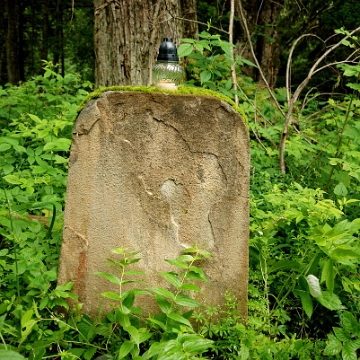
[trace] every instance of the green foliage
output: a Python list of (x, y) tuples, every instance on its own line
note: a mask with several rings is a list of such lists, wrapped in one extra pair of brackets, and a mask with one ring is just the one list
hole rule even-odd
[[(192, 56), (189, 69), (194, 69), (193, 82), (218, 91), (220, 98), (239, 96), (241, 109), (249, 119), (252, 162), (251, 185), (249, 319), (239, 317), (237, 300), (230, 294), (226, 294), (224, 307), (203, 308), (199, 283), (208, 282), (200, 264), (210, 254), (195, 247), (172, 260), (167, 260), (174, 270), (160, 273), (169, 286), (146, 288), (146, 275), (130, 268), (139, 261), (138, 253), (116, 248), (107, 260), (108, 271), (96, 274), (112, 284), (114, 290), (98, 294), (113, 304), (112, 310), (103, 317), (92, 318), (80, 313), (81, 307), (72, 291), (72, 283), (56, 286), (57, 271), (71, 131), (78, 106), (87, 96), (88, 83), (82, 83), (77, 75), (60, 76), (50, 64), (46, 65), (44, 74), (18, 87), (0, 88), (0, 165), (2, 189), (0, 195), (0, 356), (34, 360), (53, 357), (90, 360), (102, 355), (110, 359), (190, 359), (203, 358), (226, 359), (322, 359), (329, 356), (352, 360), (359, 350), (359, 254), (359, 156), (358, 133), (359, 105), (357, 80), (360, 70), (357, 64), (339, 66), (348, 82), (350, 94), (338, 99), (312, 95), (295, 107), (292, 128), (287, 144), (288, 175), (280, 174), (277, 165), (278, 150), (277, 145), (283, 126), (283, 118), (266, 91), (246, 77), (237, 76), (242, 89), (236, 92), (228, 88), (230, 59), (228, 55), (229, 45), (217, 36), (204, 33), (198, 41), (187, 40), (178, 52)], [(160, 312), (145, 319), (136, 301), (139, 295), (156, 301)], [(276, 89), (273, 93), (286, 111), (286, 93), (284, 89)], [(185, 87), (178, 92), (214, 94), (208, 90)], [(357, 38), (351, 38), (347, 46), (357, 46)], [(69, 302), (75, 305), (75, 311), (69, 312)], [(103, 88), (89, 97), (99, 96)], [(66, 318), (60, 309), (68, 312)]]
[[(179, 57), (188, 57), (187, 72), (190, 77), (189, 84), (215, 90), (233, 99), (235, 95), (231, 92), (232, 86), (230, 72), (230, 68), (233, 62), (232, 58), (231, 49), (235, 47), (227, 41), (221, 39), (219, 35), (212, 35), (205, 31), (198, 35), (201, 40), (189, 39), (182, 39), (183, 43), (179, 46), (178, 51)], [(235, 62), (237, 69), (245, 64), (255, 66), (254, 64), (238, 55)]]
[(333, 334), (328, 334), (328, 340), (327, 345), (324, 351), (324, 355), (329, 356), (334, 356), (341, 353), (342, 359), (347, 360), (354, 360), (358, 359), (357, 352), (360, 348), (360, 324), (358, 319), (354, 315), (347, 311), (344, 311), (342, 314), (340, 323), (342, 327), (333, 327)]

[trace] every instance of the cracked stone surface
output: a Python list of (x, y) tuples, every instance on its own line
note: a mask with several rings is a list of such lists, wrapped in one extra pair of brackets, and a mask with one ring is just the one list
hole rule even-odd
[[(196, 243), (212, 253), (213, 258), (201, 264), (211, 284), (201, 284), (203, 294), (194, 294), (202, 303), (220, 305), (226, 290), (231, 290), (239, 300), (239, 309), (245, 317), (247, 312), (249, 205), (249, 141), (246, 127), (240, 115), (227, 103), (212, 97), (158, 93), (120, 92), (104, 92), (101, 97), (90, 101), (78, 116), (73, 132), (73, 140), (69, 162), (69, 172), (62, 246), (59, 273), (59, 285), (74, 280), (74, 289), (83, 305), (83, 311), (95, 317), (102, 299), (98, 294), (104, 291), (117, 291), (116, 287), (95, 275), (95, 271), (110, 271), (104, 265), (111, 249), (121, 247), (140, 252), (141, 261), (133, 267), (145, 271), (147, 275), (143, 279), (151, 286), (169, 287), (158, 272), (173, 269), (163, 260), (176, 258), (182, 250)], [(145, 297), (138, 300), (147, 312), (156, 310), (156, 303)], [(102, 307), (103, 311), (110, 309), (105, 301)]]

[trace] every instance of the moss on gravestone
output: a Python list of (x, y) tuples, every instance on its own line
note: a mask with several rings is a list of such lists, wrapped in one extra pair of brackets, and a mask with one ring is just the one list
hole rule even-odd
[(215, 97), (227, 103), (233, 107), (241, 116), (245, 123), (247, 127), (248, 125), (247, 118), (244, 111), (240, 107), (235, 104), (235, 102), (228, 97), (220, 93), (210, 90), (201, 88), (184, 86), (180, 86), (178, 90), (165, 90), (159, 89), (155, 87), (139, 86), (111, 86), (98, 89), (88, 95), (79, 107), (77, 111), (79, 113), (91, 99), (95, 99), (100, 97), (102, 93), (110, 91), (125, 91), (144, 92), (153, 93), (151, 92), (165, 93), (169, 93), (177, 95), (189, 95), (206, 96), (210, 96)]

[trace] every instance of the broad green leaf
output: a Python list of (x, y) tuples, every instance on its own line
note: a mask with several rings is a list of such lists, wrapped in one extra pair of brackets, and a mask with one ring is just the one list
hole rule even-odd
[(213, 341), (211, 340), (205, 339), (198, 335), (189, 335), (193, 337), (191, 338), (187, 337), (185, 342), (183, 342), (183, 348), (186, 353), (191, 354), (197, 355), (202, 353), (206, 351), (211, 347), (213, 346)]
[(325, 307), (329, 309), (330, 310), (340, 310), (344, 309), (344, 307), (341, 302), (341, 301), (337, 295), (336, 294), (325, 291), (322, 292), (322, 297), (320, 297), (316, 298), (317, 301)]
[(122, 345), (121, 345), (117, 359), (119, 360), (124, 358), (131, 352), (134, 347), (135, 344), (132, 342), (127, 340), (126, 339)]
[(122, 297), (117, 294), (113, 292), (104, 292), (100, 294), (102, 296), (112, 300), (118, 301), (122, 301)]
[(13, 165), (7, 164), (3, 166), (3, 170), (2, 168), (4, 174), (6, 175), (10, 173), (15, 169)]
[(189, 55), (190, 55), (193, 50), (193, 45), (189, 43), (183, 43), (182, 45), (181, 43), (177, 50), (179, 58), (180, 57), (185, 57)]
[(360, 330), (359, 325), (360, 325), (357, 319), (352, 313), (348, 311), (344, 311), (343, 315), (342, 313), (341, 323), (344, 330), (345, 331), (349, 333), (356, 333)]
[(4, 324), (6, 316), (7, 316), (7, 314), (3, 314), (5, 315), (0, 316), (0, 334), (1, 334)]
[(68, 151), (70, 149), (71, 141), (70, 139), (63, 138), (59, 138), (54, 141), (50, 142), (49, 141), (46, 145), (45, 143), (43, 150), (47, 150)]
[(21, 319), (21, 326), (22, 328), (26, 327), (26, 325), (31, 319), (34, 313), (35, 312), (31, 309), (30, 309), (26, 311), (23, 315)]
[(360, 84), (354, 83), (349, 83), (345, 85), (349, 86), (348, 87), (355, 90), (360, 91)]
[(128, 270), (124, 272), (124, 275), (128, 276), (132, 276), (145, 275), (145, 272), (144, 271), (132, 270)]
[(73, 286), (74, 286), (74, 282), (67, 282), (66, 284), (62, 285), (58, 285), (56, 288), (56, 290), (64, 291), (68, 291), (72, 290)]
[(75, 355), (76, 358), (78, 359), (82, 356), (85, 351), (85, 349), (81, 348), (72, 348), (68, 350), (69, 353)]
[(158, 287), (148, 289), (150, 290), (157, 295), (159, 295), (169, 299), (174, 300), (175, 296), (173, 293), (165, 289)]
[(333, 356), (340, 353), (342, 349), (342, 344), (334, 335), (330, 334), (331, 335), (328, 335), (329, 340), (327, 343), (327, 345), (324, 350), (324, 355), (329, 356)]
[(9, 174), (3, 177), (3, 179), (7, 182), (14, 185), (21, 185), (23, 182), (16, 176), (12, 174)]
[(97, 351), (97, 347), (93, 346), (95, 347), (89, 347), (83, 355), (84, 359), (87, 360), (91, 360)]
[(137, 345), (139, 344), (139, 340), (140, 338), (138, 329), (133, 326), (129, 325), (131, 326), (124, 327), (124, 330), (130, 334), (132, 341), (136, 343)]
[(159, 272), (159, 274), (163, 276), (166, 280), (177, 288), (179, 288), (181, 285), (181, 281), (178, 277), (176, 273), (166, 272)]
[(187, 307), (199, 307), (200, 305), (197, 301), (186, 295), (180, 294), (175, 298), (175, 300), (176, 304)]
[(337, 195), (340, 196), (345, 197), (348, 193), (346, 186), (341, 182), (334, 188), (334, 192), (336, 196)]
[(333, 251), (329, 252), (329, 256), (336, 262), (342, 264), (348, 265), (352, 265), (353, 262), (358, 263), (359, 263), (360, 259), (360, 250), (347, 246), (337, 246)]
[(166, 314), (168, 318), (169, 318), (177, 322), (187, 325), (191, 327), (191, 323), (185, 318), (179, 314), (177, 313), (170, 313)]
[(26, 339), (32, 330), (34, 326), (37, 322), (36, 320), (32, 319), (34, 312), (31, 308), (30, 310), (26, 311), (22, 317), (21, 320), (21, 335), (20, 344), (22, 344)]
[(6, 143), (2, 143), (1, 145), (0, 143), (0, 152), (6, 151), (10, 149), (11, 147), (11, 145)]
[(203, 84), (211, 79), (211, 75), (212, 75), (210, 71), (209, 70), (205, 70), (201, 72), (200, 75), (201, 84)]
[(310, 294), (302, 290), (294, 290), (294, 294), (300, 296), (302, 306), (306, 314), (309, 318), (311, 318), (313, 311), (313, 303)]
[(356, 69), (348, 67), (344, 72), (343, 75), (348, 77), (357, 76), (358, 76), (358, 71)]
[(244, 64), (257, 68), (257, 65), (254, 63), (244, 58), (241, 59), (241, 60)]
[(94, 274), (98, 275), (99, 276), (103, 277), (112, 283), (116, 284), (117, 285), (121, 285), (122, 283), (122, 281), (116, 276), (112, 274), (103, 272), (95, 272)]
[(167, 342), (164, 342), (160, 343), (156, 342), (152, 344), (147, 352), (143, 355), (143, 359), (150, 359), (162, 352), (167, 344)]
[(351, 340), (351, 338), (350, 334), (347, 334), (345, 333), (343, 328), (335, 327), (333, 327), (333, 330), (336, 337), (339, 341), (346, 342), (350, 340)]
[(342, 351), (342, 359), (345, 360), (358, 360), (357, 354), (356, 352), (357, 350), (360, 346), (358, 342), (354, 341), (350, 341), (344, 344)]
[(156, 299), (156, 301), (161, 310), (166, 314), (167, 313), (171, 310), (171, 303), (167, 301), (164, 297), (159, 295), (155, 295)]
[(112, 332), (113, 328), (112, 329), (113, 324), (111, 323), (107, 323), (109, 324), (102, 324), (98, 325), (95, 329), (96, 334), (98, 334), (105, 337), (109, 337)]
[(325, 263), (322, 270), (321, 278), (321, 282), (323, 282), (325, 281), (327, 289), (332, 294), (334, 287), (335, 274), (333, 261), (330, 257)]
[(184, 262), (180, 261), (176, 259), (177, 260), (166, 260), (166, 263), (167, 261), (170, 265), (183, 269), (187, 269), (189, 265)]
[(203, 274), (199, 274), (198, 272), (190, 271), (186, 274), (185, 279), (190, 280), (195, 280), (208, 282), (206, 278)]
[(150, 332), (145, 328), (140, 328), (139, 331), (139, 343), (142, 343), (146, 341), (152, 337), (153, 335), (154, 334)]
[(128, 314), (124, 314), (118, 307), (116, 310), (116, 319), (120, 324), (123, 327), (127, 327), (131, 326), (131, 323)]
[(134, 293), (131, 290), (127, 296), (123, 298), (123, 303), (122, 301), (123, 306), (124, 306), (129, 309), (131, 309), (132, 308), (134, 303), (135, 297)]
[[(177, 261), (186, 262), (192, 262), (194, 261), (194, 257), (191, 255), (187, 254), (183, 254), (176, 258)], [(190, 251), (190, 249), (186, 249), (186, 251)]]
[(190, 291), (195, 291), (199, 292), (202, 290), (197, 285), (189, 283), (183, 283), (179, 288), (179, 290)]
[(0, 359), (3, 360), (25, 360), (27, 359), (20, 354), (14, 351), (10, 350), (0, 350)]
[(39, 117), (33, 114), (29, 114), (29, 113), (27, 114), (30, 118), (31, 119), (35, 122), (37, 123), (41, 123), (42, 121)]
[(150, 316), (147, 320), (154, 324), (158, 325), (165, 333), (166, 330), (166, 325), (162, 322), (158, 320), (151, 317)]

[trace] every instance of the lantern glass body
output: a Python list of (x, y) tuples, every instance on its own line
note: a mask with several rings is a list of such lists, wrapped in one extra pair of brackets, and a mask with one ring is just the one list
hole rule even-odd
[(181, 67), (178, 62), (172, 61), (159, 61), (159, 59), (153, 69), (153, 82), (156, 87), (158, 83), (173, 83), (177, 85), (181, 83), (183, 79), (183, 71)]

